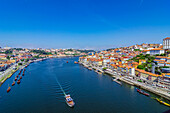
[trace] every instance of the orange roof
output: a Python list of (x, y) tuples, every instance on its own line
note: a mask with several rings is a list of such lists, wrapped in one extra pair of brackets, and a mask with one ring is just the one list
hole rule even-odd
[(141, 52), (146, 52), (151, 50), (144, 50)]
[(140, 63), (136, 62), (131, 63), (134, 64), (138, 65)]
[(161, 75), (155, 74), (148, 72), (145, 71), (140, 69), (135, 69), (136, 71), (147, 74), (149, 75), (158, 77), (159, 76), (163, 76)]
[(161, 56), (156, 56), (156, 58), (167, 58), (169, 57)]
[(155, 48), (153, 49), (152, 49), (149, 51), (154, 50), (164, 50), (160, 48)]
[(162, 39), (165, 40), (170, 39), (170, 37), (168, 37), (166, 38)]
[(164, 62), (166, 60), (160, 60), (156, 59), (153, 61), (159, 61), (162, 62), (160, 61)]
[(157, 62), (163, 64), (166, 62)]
[(129, 66), (126, 66), (127, 69), (128, 67), (128, 69), (133, 67)]
[(6, 65), (3, 64), (1, 65), (0, 66), (0, 67), (4, 67)]
[(163, 45), (159, 47), (159, 48), (163, 49)]

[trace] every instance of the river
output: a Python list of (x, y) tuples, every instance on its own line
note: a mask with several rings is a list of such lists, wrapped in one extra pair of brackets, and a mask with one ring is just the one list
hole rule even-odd
[[(124, 113), (161, 113), (169, 109), (169, 108), (157, 102), (153, 99), (149, 97), (140, 94), (136, 91), (135, 87), (124, 83), (122, 86), (112, 81), (111, 77), (107, 75), (98, 74), (95, 72), (89, 70), (78, 64), (74, 64), (74, 61), (78, 61), (78, 57), (71, 58), (60, 58), (48, 59), (44, 61), (32, 63), (27, 67), (25, 72), (25, 76), (23, 76), (19, 85), (16, 83), (13, 87), (11, 85), (15, 77), (19, 72), (19, 70), (0, 87), (0, 112), (3, 113), (65, 113)], [(58, 80), (67, 95), (69, 93), (75, 102), (75, 108), (69, 108), (65, 102), (64, 95), (57, 81)], [(11, 87), (11, 90), (8, 94), (6, 91), (8, 87), (8, 83)], [(151, 96), (155, 96), (153, 93)]]

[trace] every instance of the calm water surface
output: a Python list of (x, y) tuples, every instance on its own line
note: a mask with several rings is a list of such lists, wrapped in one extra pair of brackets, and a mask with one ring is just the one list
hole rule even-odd
[[(63, 58), (49, 59), (45, 61), (30, 64), (26, 69), (25, 75), (18, 86), (16, 83), (15, 86), (11, 86), (12, 82), (15, 77), (19, 72), (17, 72), (0, 87), (0, 113), (48, 113), (65, 113), (69, 112), (79, 113), (161, 113), (169, 109), (169, 108), (165, 106), (160, 104), (154, 100), (150, 98), (140, 94), (136, 92), (135, 87), (125, 84), (122, 86), (112, 81), (111, 77), (107, 75), (101, 75), (89, 70), (78, 64), (73, 63), (78, 60), (77, 56), (73, 58)], [(59, 81), (64, 90), (65, 90), (66, 94), (70, 94), (74, 100), (76, 104), (74, 108), (69, 108), (65, 102), (65, 99), (63, 93), (58, 85), (57, 80)], [(12, 88), (8, 94), (6, 91), (8, 87), (8, 83)], [(67, 60), (70, 63), (66, 63)], [(153, 94), (150, 95), (154, 96)]]

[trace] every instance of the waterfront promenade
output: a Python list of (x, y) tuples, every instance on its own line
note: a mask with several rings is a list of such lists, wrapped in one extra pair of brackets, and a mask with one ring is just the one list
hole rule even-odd
[(87, 67), (85, 68), (91, 67), (96, 70), (101, 72), (103, 72), (110, 75), (115, 78), (130, 85), (133, 85), (143, 89), (150, 92), (160, 96), (168, 100), (170, 100), (170, 91), (163, 88), (156, 87), (156, 86), (153, 82), (149, 81), (145, 82), (147, 83), (142, 83), (138, 81), (136, 81), (140, 78), (127, 74), (129, 73), (122, 72), (115, 69), (114, 70), (109, 68), (108, 66), (107, 69), (103, 71), (102, 71), (102, 67), (96, 67), (89, 64), (87, 64), (80, 62), (80, 64), (81, 64), (85, 67)]

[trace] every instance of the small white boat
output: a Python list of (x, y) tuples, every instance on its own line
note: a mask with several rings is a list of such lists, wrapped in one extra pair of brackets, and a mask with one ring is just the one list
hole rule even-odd
[(92, 68), (87, 68), (90, 70), (92, 70)]
[(75, 104), (73, 100), (70, 96), (71, 95), (65, 95), (66, 102), (69, 107), (74, 107)]
[(113, 81), (114, 81), (120, 85), (121, 85), (123, 84), (116, 79), (113, 79)]

